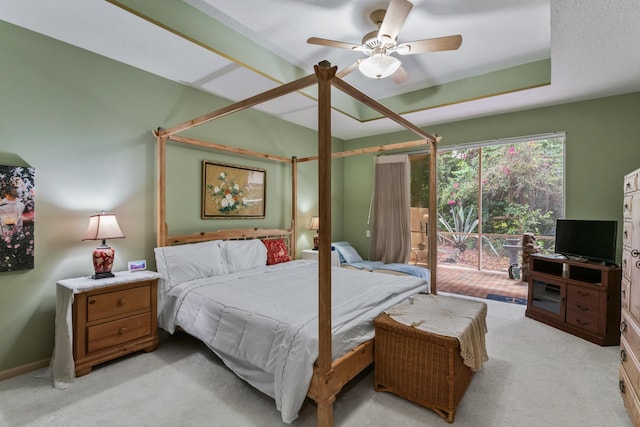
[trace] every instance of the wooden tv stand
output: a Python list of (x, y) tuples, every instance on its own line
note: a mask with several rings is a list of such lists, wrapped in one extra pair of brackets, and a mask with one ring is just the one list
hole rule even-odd
[(528, 293), (526, 316), (597, 344), (602, 345), (619, 345), (621, 268), (588, 262), (581, 262), (541, 255), (532, 255), (529, 262)]

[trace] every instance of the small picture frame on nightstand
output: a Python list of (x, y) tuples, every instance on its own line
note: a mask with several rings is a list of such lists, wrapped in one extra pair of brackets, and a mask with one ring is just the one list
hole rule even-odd
[(143, 271), (146, 270), (146, 260), (139, 260), (135, 261), (129, 261), (128, 264), (128, 268), (129, 272)]

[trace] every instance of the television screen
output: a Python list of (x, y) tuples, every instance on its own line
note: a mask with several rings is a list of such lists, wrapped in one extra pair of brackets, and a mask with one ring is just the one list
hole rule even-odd
[(556, 253), (564, 255), (570, 258), (585, 258), (585, 260), (603, 262), (607, 264), (615, 264), (616, 254), (617, 228), (617, 221), (609, 220), (580, 220), (558, 219), (556, 225), (555, 248)]

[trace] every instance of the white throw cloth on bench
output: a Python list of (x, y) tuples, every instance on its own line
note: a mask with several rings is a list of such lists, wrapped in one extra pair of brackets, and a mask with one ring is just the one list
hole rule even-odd
[(486, 321), (487, 307), (486, 303), (452, 296), (425, 294), (418, 294), (386, 310), (385, 313), (397, 322), (439, 335), (457, 338), (460, 343), (460, 349), (464, 364), (474, 371), (480, 370), (484, 362), (488, 360), (485, 341), (485, 335), (487, 331)]

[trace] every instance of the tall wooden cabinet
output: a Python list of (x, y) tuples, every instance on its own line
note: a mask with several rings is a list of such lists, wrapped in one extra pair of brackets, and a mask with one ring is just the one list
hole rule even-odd
[(622, 284), (622, 309), (620, 329), (621, 335), (621, 341), (619, 379), (619, 389), (630, 417), (636, 427), (640, 425), (640, 283), (640, 168), (625, 177), (623, 213), (624, 218), (623, 231), (623, 243), (622, 266), (623, 273)]

